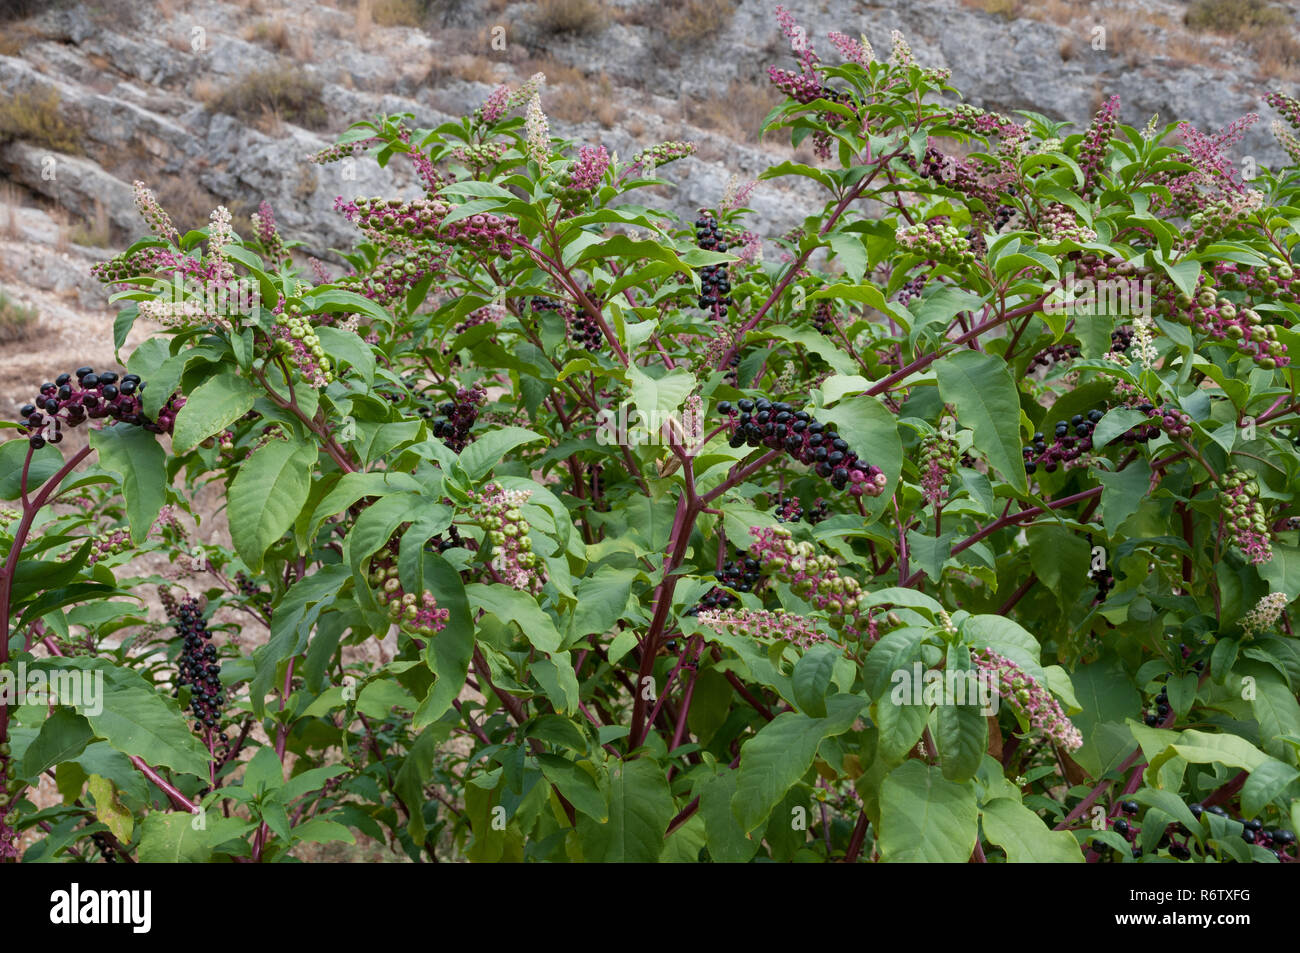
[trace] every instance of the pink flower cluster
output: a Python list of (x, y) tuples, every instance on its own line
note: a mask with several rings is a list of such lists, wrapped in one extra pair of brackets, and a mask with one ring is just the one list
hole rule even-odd
[(781, 5), (777, 5), (775, 13), (778, 24), (786, 38), (790, 42), (791, 48), (800, 62), (801, 71), (811, 73), (819, 59), (808, 40), (806, 32), (795, 20), (793, 15)]
[(610, 163), (609, 155), (603, 145), (596, 146), (584, 146), (580, 148), (578, 160), (568, 172), (569, 188), (592, 191), (598, 187)]
[(1083, 740), (1079, 731), (1068, 718), (1055, 698), (1035, 680), (1009, 659), (988, 648), (972, 650), (971, 657), (977, 668), (996, 677), (995, 687), (1000, 697), (1027, 720), (1032, 727), (1067, 751), (1073, 751), (1082, 746)]
[(700, 623), (717, 631), (730, 631), (758, 639), (781, 639), (803, 648), (828, 640), (826, 634), (819, 630), (815, 621), (793, 613), (746, 609), (708, 609), (697, 614)]
[(1195, 167), (1192, 172), (1172, 178), (1166, 183), (1177, 201), (1189, 208), (1200, 209), (1213, 199), (1228, 193), (1244, 193), (1248, 190), (1241, 180), (1234, 164), (1225, 154), (1226, 150), (1237, 143), (1249, 127), (1259, 119), (1258, 114), (1250, 113), (1227, 125), (1216, 134), (1202, 133), (1186, 121), (1178, 123), (1177, 131), (1188, 152), (1188, 161)]
[(749, 549), (751, 557), (759, 561), (761, 571), (775, 576), (789, 585), (796, 594), (827, 614), (830, 626), (852, 638), (860, 638), (870, 622), (865, 604), (867, 596), (855, 579), (839, 575), (834, 558), (816, 552), (812, 544), (807, 542), (795, 543), (789, 528), (779, 527), (753, 527), (750, 531), (754, 540)]
[(251, 214), (250, 218), (258, 239), (265, 250), (277, 263), (283, 260), (286, 254), (283, 240), (279, 234), (273, 210), (269, 203), (264, 200), (259, 204), (258, 211)]
[(446, 224), (442, 230), (442, 237), (446, 242), (462, 243), (508, 260), (514, 252), (514, 240), (517, 236), (518, 220), (488, 213), (475, 215)]
[(869, 44), (864, 40), (855, 40), (843, 33), (836, 31), (828, 32), (828, 38), (843, 58), (847, 61), (855, 63), (865, 68), (874, 60), (874, 52)]
[(823, 84), (816, 73), (798, 73), (769, 65), (768, 74), (770, 82), (783, 93), (800, 103), (805, 105), (822, 97)]

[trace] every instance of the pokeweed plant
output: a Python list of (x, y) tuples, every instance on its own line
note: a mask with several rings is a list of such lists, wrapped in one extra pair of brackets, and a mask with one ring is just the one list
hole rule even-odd
[[(1, 571), (0, 856), (30, 860), (290, 860), (312, 843), (374, 839), (417, 859), (572, 861), (1293, 861), (1300, 813), (1300, 654), (1286, 609), (1300, 589), (1296, 504), (1300, 418), (1294, 371), (1300, 179), (1292, 168), (1242, 180), (1228, 152), (1253, 115), (1210, 135), (1184, 125), (1121, 126), (1113, 97), (1081, 134), (1032, 113), (1013, 118), (956, 104), (946, 71), (918, 66), (901, 35), (883, 60), (865, 42), (830, 34), (843, 63), (825, 63), (783, 10), (795, 62), (768, 73), (785, 98), (765, 123), (817, 157), (772, 165), (760, 179), (799, 178), (811, 200), (801, 226), (765, 241), (746, 227), (748, 184), (688, 221), (641, 203), (690, 144), (666, 142), (625, 158), (551, 137), (540, 99), (543, 77), (497, 91), (472, 115), (427, 131), (396, 115), (359, 123), (313, 161), (411, 162), (423, 191), (418, 197), (342, 196), (337, 207), (360, 232), (344, 275), (298, 270), (266, 204), (243, 237), (220, 208), (205, 227), (181, 233), (142, 184), (136, 192), (151, 235), (95, 269), (123, 307), (113, 329), (118, 350), (139, 315), (164, 325), (112, 370), (81, 367), (42, 386), (1, 449), (5, 559)], [(195, 542), (201, 488), (220, 494), (231, 546)], [(156, 584), (167, 622), (148, 621), (140, 589)], [(169, 572), (140, 575), (142, 553), (171, 559)], [(1268, 102), (1296, 127), (1300, 104), (1277, 94)], [(90, 441), (65, 457), (60, 442), (82, 424)]]

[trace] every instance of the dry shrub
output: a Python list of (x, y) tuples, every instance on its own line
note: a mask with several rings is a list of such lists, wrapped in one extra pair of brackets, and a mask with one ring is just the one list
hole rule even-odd
[(552, 95), (547, 101), (547, 111), (557, 118), (571, 122), (597, 121), (605, 128), (611, 128), (619, 118), (619, 112), (613, 100), (613, 88), (609, 77), (602, 73), (593, 86), (583, 78), (556, 86)]
[(497, 81), (493, 62), (481, 56), (461, 56), (453, 60), (452, 73), (459, 78), (466, 81), (495, 85)]
[(1282, 31), (1294, 29), (1292, 17), (1284, 10), (1266, 0), (1193, 0), (1185, 16), (1185, 24), (1192, 30), (1214, 32), (1232, 35), (1248, 30), (1277, 30)]
[(1067, 61), (1073, 58), (1077, 53), (1077, 45), (1075, 37), (1071, 34), (1067, 34), (1061, 38), (1058, 48), (1058, 53), (1062, 61)]
[(733, 80), (724, 94), (698, 100), (688, 98), (686, 105), (687, 120), (701, 128), (718, 130), (733, 139), (756, 141), (766, 115), (781, 100), (773, 89), (765, 84)]
[(65, 122), (60, 113), (61, 98), (56, 88), (49, 87), (17, 93), (0, 100), (0, 144), (20, 140), (68, 154), (81, 154), (83, 150), (76, 130)]
[(287, 23), (281, 19), (273, 20), (260, 20), (246, 28), (244, 32), (244, 38), (250, 42), (255, 42), (277, 52), (288, 52), (291, 47), (291, 37)]
[(164, 178), (151, 185), (162, 207), (166, 209), (179, 231), (183, 234), (188, 231), (204, 227), (208, 224), (211, 213), (221, 202), (218, 198), (198, 184), (191, 176), (183, 175)]
[(4, 289), (0, 287), (0, 344), (9, 344), (24, 341), (36, 335), (39, 318), (38, 309), (34, 306), (26, 306), (9, 295)]
[(680, 48), (694, 45), (724, 30), (734, 14), (736, 5), (732, 0), (674, 0), (665, 4), (651, 4), (644, 9), (649, 20), (643, 24), (659, 32), (657, 47), (666, 44)]
[(979, 5), (986, 13), (1008, 20), (1017, 19), (1022, 15), (1023, 6), (1020, 0), (983, 0)]
[(381, 26), (392, 27), (396, 26), (419, 27), (423, 22), (428, 11), (426, 3), (421, 0), (374, 0), (372, 12), (375, 23)]
[(1300, 42), (1291, 30), (1271, 30), (1260, 28), (1254, 28), (1243, 32), (1243, 36), (1256, 55), (1257, 71), (1262, 79), (1294, 78), (1300, 67)]
[(321, 94), (322, 86), (320, 81), (291, 66), (276, 66), (250, 73), (224, 89), (210, 105), (214, 111), (223, 112), (248, 121), (271, 119), (273, 123), (283, 121), (313, 129), (321, 129), (327, 124), (328, 116)]
[[(0, 55), (11, 56), (19, 56), (27, 46), (41, 39), (41, 34), (33, 25), (25, 23), (14, 23), (6, 25), (4, 31), (0, 33)], [(0, 15), (0, 22), (4, 17)]]
[(597, 0), (539, 0), (532, 14), (532, 21), (536, 28), (548, 35), (590, 36), (602, 32), (609, 23), (603, 5)]
[(371, 0), (359, 0), (356, 13), (353, 34), (358, 43), (364, 45), (371, 33), (374, 21), (372, 4)]
[(3, 236), (9, 240), (18, 240), (21, 236), (18, 218), (21, 202), (18, 189), (12, 182), (6, 182), (0, 192), (0, 202), (4, 207)]
[(102, 248), (109, 246), (112, 236), (112, 230), (106, 207), (102, 201), (96, 199), (94, 209), (93, 218), (79, 223), (70, 229), (68, 237), (72, 243), (84, 246)]

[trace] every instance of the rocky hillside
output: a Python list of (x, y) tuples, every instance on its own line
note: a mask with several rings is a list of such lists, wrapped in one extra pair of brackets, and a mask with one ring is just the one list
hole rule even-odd
[[(379, 112), (411, 112), (422, 127), (472, 111), (498, 82), (519, 82), (538, 70), (549, 76), (543, 98), (554, 132), (625, 155), (664, 138), (697, 141), (698, 154), (663, 171), (682, 185), (664, 198), (682, 213), (717, 202), (733, 175), (744, 181), (790, 149), (773, 137), (761, 143), (755, 133), (776, 98), (765, 81), (767, 64), (791, 65), (769, 2), (716, 0), (330, 0), (198, 0), (181, 4), (172, 0), (7, 0), (0, 42), (0, 199), (0, 284), (51, 314), (93, 308), (101, 293), (84, 277), (85, 265), (140, 232), (130, 186), (137, 177), (154, 187), (182, 227), (201, 226), (219, 201), (244, 217), (264, 199), (271, 201), (282, 229), (320, 257), (351, 241), (351, 228), (332, 207), (338, 194), (415, 194), (416, 185), (405, 163), (313, 166), (304, 157), (327, 144), (352, 121)], [(1279, 160), (1260, 95), (1272, 87), (1292, 92), (1300, 55), (1291, 11), (1256, 0), (1127, 0), (1116, 2), (989, 0), (787, 0), (826, 59), (835, 60), (824, 34), (833, 29), (865, 34), (879, 52), (889, 51), (891, 30), (902, 30), (922, 64), (947, 66), (970, 102), (1001, 110), (1027, 109), (1083, 124), (1107, 94), (1120, 92), (1125, 122), (1186, 117), (1202, 128), (1216, 128), (1248, 111), (1264, 113), (1239, 150), (1262, 164)], [(759, 229), (780, 232), (802, 218), (801, 196), (765, 181), (751, 198)], [(1187, 29), (1184, 19), (1226, 6), (1228, 35)], [(58, 350), (61, 324), (28, 346)]]

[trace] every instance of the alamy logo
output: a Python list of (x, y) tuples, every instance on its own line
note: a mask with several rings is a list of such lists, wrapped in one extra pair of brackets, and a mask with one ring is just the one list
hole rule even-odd
[(995, 675), (982, 669), (960, 670), (925, 670), (919, 661), (909, 669), (896, 669), (891, 676), (892, 691), (890, 697), (893, 705), (979, 705), (982, 714), (991, 715), (998, 713), (1000, 698), (996, 690)]
[(104, 674), (101, 670), (88, 671), (68, 669), (49, 671), (42, 669), (28, 669), (25, 662), (20, 661), (11, 666), (0, 669), (0, 706), (30, 705), (65, 705), (73, 707), (90, 716), (97, 716), (103, 713)]
[(73, 882), (69, 890), (59, 890), (51, 893), (50, 923), (57, 925), (84, 925), (129, 924), (135, 934), (149, 933), (151, 927), (151, 910), (152, 898), (150, 890), (81, 890), (78, 883)]

